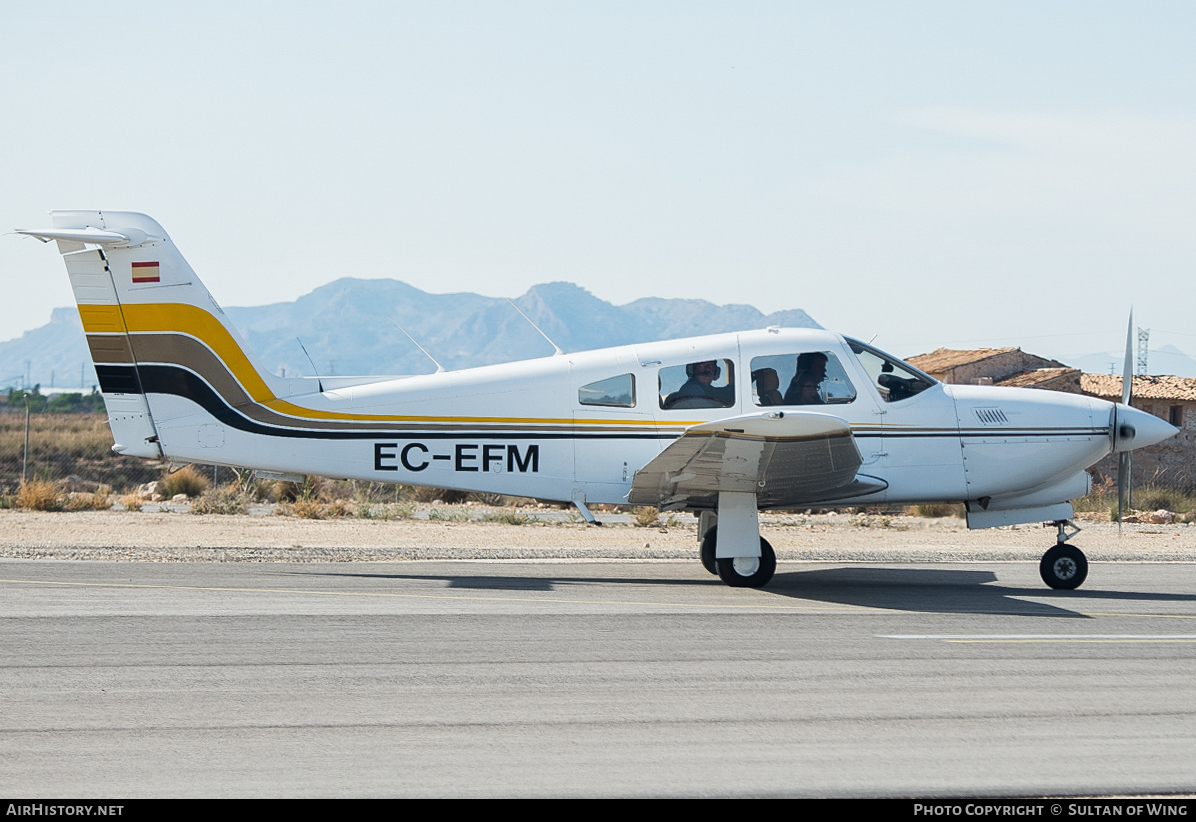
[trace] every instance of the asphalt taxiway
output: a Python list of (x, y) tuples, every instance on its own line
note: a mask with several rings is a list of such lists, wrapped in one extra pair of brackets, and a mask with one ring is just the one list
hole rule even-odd
[(25, 796), (354, 796), (731, 795), (894, 796), (1193, 792), (1196, 783), (1196, 565), (1094, 563), (1086, 586), (1075, 593), (1046, 590), (1031, 563), (896, 565), (782, 563), (772, 584), (762, 591), (728, 589), (692, 562), (143, 563), (0, 560), (0, 789)]

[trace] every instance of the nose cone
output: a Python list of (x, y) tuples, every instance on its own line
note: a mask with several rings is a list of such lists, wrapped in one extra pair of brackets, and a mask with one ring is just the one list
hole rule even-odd
[(1179, 429), (1154, 415), (1135, 408), (1117, 404), (1116, 409), (1116, 452), (1122, 452), (1157, 444), (1177, 434)]

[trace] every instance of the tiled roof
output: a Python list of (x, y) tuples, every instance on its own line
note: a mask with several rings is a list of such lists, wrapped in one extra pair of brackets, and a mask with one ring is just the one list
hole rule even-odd
[(957, 350), (941, 348), (929, 353), (907, 358), (909, 363), (927, 373), (940, 373), (945, 370), (963, 365), (978, 362), (1002, 354), (1017, 351), (1017, 347), (985, 348), (966, 350)]
[[(1134, 376), (1132, 386), (1133, 398), (1196, 401), (1196, 378), (1173, 376)], [(1120, 400), (1122, 389), (1122, 377), (1114, 375), (1082, 374), (1081, 387), (1085, 393), (1108, 399)]]
[(1069, 375), (1073, 375), (1077, 378), (1081, 377), (1079, 369), (1064, 367), (1056, 368), (1043, 368), (1023, 373), (997, 383), (996, 385), (1012, 387), (1024, 387), (1036, 385)]

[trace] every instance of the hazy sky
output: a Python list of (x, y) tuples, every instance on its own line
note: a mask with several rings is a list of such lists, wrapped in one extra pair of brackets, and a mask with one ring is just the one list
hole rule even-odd
[[(52, 207), (141, 210), (160, 220), (221, 304), (246, 305), (289, 300), (338, 277), (395, 277), (432, 292), (471, 291), (514, 298), (539, 281), (570, 280), (619, 305), (647, 295), (749, 303), (764, 311), (802, 307), (823, 324), (906, 356), (933, 348), (1015, 344), (1055, 357), (1122, 348), (1130, 301), (1153, 343), (1196, 351), (1196, 4), (1175, 2), (580, 3), (27, 3), (7, 1), (0, 19), (0, 73), (4, 90), (1, 132), (0, 227), (39, 227)], [(0, 340), (47, 322), (51, 308), (72, 303), (64, 268), (52, 245), (0, 235)]]

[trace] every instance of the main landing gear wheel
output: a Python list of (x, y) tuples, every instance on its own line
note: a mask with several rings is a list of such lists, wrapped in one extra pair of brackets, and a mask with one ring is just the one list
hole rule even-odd
[(1071, 545), (1060, 543), (1045, 552), (1040, 563), (1040, 574), (1044, 582), (1053, 589), (1070, 590), (1078, 588), (1085, 580), (1088, 572), (1087, 559), (1081, 550)]
[(718, 574), (724, 583), (732, 587), (747, 587), (758, 588), (767, 584), (772, 578), (776, 569), (776, 559), (774, 549), (762, 536), (760, 539), (761, 557), (746, 557), (724, 558), (716, 560)]
[(707, 571), (713, 575), (718, 576), (719, 572), (717, 567), (716, 550), (717, 526), (708, 530), (702, 541), (700, 548), (700, 557), (702, 565)]

